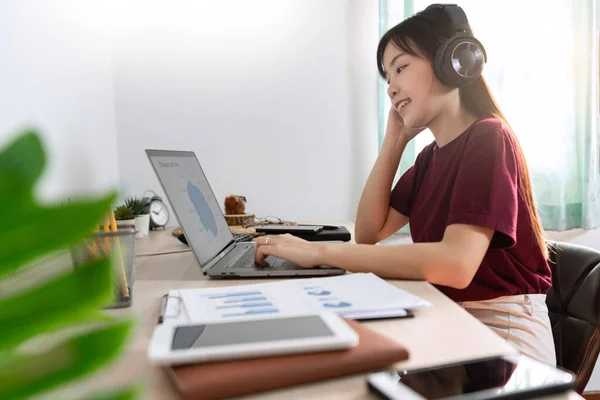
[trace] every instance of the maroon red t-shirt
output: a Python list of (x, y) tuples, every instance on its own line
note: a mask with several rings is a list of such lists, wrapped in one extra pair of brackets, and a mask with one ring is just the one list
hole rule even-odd
[(440, 242), (448, 225), (459, 223), (488, 227), (495, 231), (489, 248), (470, 285), (462, 290), (444, 286), (435, 286), (455, 301), (476, 301), (511, 295), (546, 293), (551, 285), (551, 271), (536, 241), (525, 198), (519, 194), (521, 165), (514, 140), (507, 126), (496, 118), (480, 119), (451, 142), (439, 149), (434, 141), (418, 155), (414, 165), (404, 173), (393, 189), (390, 202), (393, 208), (410, 218), (410, 229), (413, 242)]

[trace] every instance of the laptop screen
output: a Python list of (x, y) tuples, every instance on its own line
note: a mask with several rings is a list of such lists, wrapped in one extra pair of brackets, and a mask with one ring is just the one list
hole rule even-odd
[(229, 228), (218, 203), (197, 158), (193, 152), (157, 150), (146, 150), (147, 153), (189, 244), (193, 250), (201, 265), (209, 261), (219, 253), (233, 240), (233, 236)]

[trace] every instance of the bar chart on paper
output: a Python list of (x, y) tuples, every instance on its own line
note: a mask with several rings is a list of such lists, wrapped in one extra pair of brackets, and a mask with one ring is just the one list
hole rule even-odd
[(261, 290), (254, 290), (248, 291), (213, 294), (202, 295), (203, 301), (212, 314), (218, 318), (223, 318), (240, 317), (265, 314), (276, 314), (280, 312), (278, 308), (268, 298)]
[(330, 312), (352, 319), (368, 319), (402, 317), (411, 315), (406, 310), (432, 306), (429, 302), (402, 290), (371, 274), (353, 274), (346, 276), (272, 282), (244, 286), (178, 290), (170, 293), (173, 298), (169, 303), (167, 314), (172, 315), (171, 322), (181, 320), (190, 322), (227, 321), (238, 319), (264, 319), (314, 314), (325, 311)]

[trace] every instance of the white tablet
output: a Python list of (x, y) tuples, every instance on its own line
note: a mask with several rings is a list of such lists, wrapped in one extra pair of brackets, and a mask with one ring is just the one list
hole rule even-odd
[(152, 363), (167, 365), (206, 362), (224, 360), (266, 357), (286, 354), (320, 352), (346, 349), (354, 347), (358, 344), (359, 338), (355, 331), (341, 318), (333, 313), (318, 313), (320, 314), (289, 317), (276, 317), (254, 320), (221, 321), (217, 323), (197, 324), (158, 325), (154, 331), (148, 351), (148, 357)]

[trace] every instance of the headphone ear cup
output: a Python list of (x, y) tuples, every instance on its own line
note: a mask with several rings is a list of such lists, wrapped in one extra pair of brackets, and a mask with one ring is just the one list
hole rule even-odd
[(447, 39), (442, 42), (437, 48), (434, 60), (434, 70), (439, 80), (444, 84), (448, 86), (456, 86), (453, 82), (452, 77), (448, 72), (448, 67), (444, 65), (447, 58), (445, 56), (448, 46), (452, 41), (452, 39)]
[(458, 34), (443, 43), (438, 49), (436, 56), (436, 65), (438, 65), (440, 80), (447, 85), (453, 87), (458, 87), (467, 85), (478, 79), (481, 74), (484, 65), (487, 60), (487, 56), (483, 45), (476, 39), (470, 35), (462, 34)]

